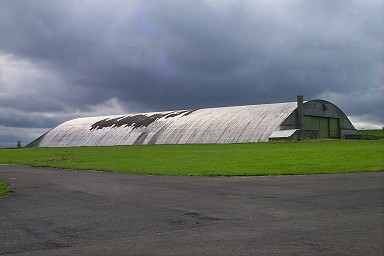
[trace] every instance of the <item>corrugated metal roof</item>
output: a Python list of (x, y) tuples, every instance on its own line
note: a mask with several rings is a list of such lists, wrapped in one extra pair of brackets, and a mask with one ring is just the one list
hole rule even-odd
[(296, 102), (241, 106), (162, 112), (95, 117), (79, 118), (61, 124), (45, 134), (35, 145), (42, 147), (100, 146), (117, 145), (152, 144), (190, 144), (213, 143), (239, 143), (267, 141), (269, 136), (280, 128), (280, 124), (296, 109)]

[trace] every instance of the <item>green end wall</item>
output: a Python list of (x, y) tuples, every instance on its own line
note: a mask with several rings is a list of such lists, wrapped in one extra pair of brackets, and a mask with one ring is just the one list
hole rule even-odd
[(310, 116), (304, 116), (304, 124), (305, 130), (317, 131), (317, 138), (340, 138), (340, 120), (337, 118), (326, 117)]
[[(342, 110), (332, 103), (324, 100), (312, 100), (304, 103), (303, 107), (304, 125), (303, 129), (304, 133), (303, 138), (343, 138), (347, 135), (356, 134), (356, 129)], [(297, 109), (281, 124), (280, 129), (284, 130), (291, 129), (298, 129), (297, 116), (298, 116)]]

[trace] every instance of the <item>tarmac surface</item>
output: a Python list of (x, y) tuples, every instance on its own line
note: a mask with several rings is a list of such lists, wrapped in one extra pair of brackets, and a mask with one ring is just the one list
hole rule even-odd
[(8, 183), (15, 192), (0, 198), (0, 255), (210, 255), (384, 255), (384, 172), (324, 175), (247, 177), (169, 177), (133, 175), (87, 171), (73, 171), (12, 165), (0, 165), (0, 180)]

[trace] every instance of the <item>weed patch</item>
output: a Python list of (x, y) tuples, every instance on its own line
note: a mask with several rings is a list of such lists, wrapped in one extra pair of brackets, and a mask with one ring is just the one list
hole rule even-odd
[(0, 197), (3, 196), (7, 195), (9, 193), (13, 192), (5, 182), (0, 182)]

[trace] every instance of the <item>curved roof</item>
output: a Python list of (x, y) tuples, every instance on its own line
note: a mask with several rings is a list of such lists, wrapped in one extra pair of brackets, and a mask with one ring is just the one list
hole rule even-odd
[(273, 132), (279, 130), (281, 124), (296, 108), (296, 102), (241, 106), (174, 111), (95, 117), (80, 118), (68, 121), (54, 128), (33, 142), (31, 146), (50, 147), (94, 146), (149, 144), (190, 144), (213, 143), (240, 143), (266, 141)]

